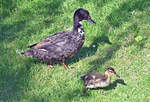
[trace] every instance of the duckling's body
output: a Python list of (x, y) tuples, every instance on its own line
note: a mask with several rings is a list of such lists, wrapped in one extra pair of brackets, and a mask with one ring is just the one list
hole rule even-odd
[(104, 87), (108, 86), (110, 83), (110, 77), (97, 73), (89, 73), (88, 75), (84, 76), (83, 80), (85, 83), (87, 87), (87, 88), (91, 88)]
[(82, 20), (86, 20), (94, 24), (96, 23), (91, 19), (88, 11), (81, 8), (81, 9), (76, 10), (75, 14), (74, 15), (74, 23), (73, 30), (71, 31), (66, 31), (58, 32), (53, 35), (51, 35), (45, 38), (45, 39), (38, 43), (34, 44), (28, 47), (31, 48), (27, 51), (23, 53), (20, 53), (24, 56), (27, 56), (39, 58), (39, 59), (48, 61), (50, 63), (57, 61), (61, 61), (65, 68), (67, 68), (67, 66), (65, 64), (65, 60), (79, 51), (82, 46), (84, 42), (84, 32), (83, 27), (81, 22)]
[(101, 88), (109, 86), (111, 82), (111, 78), (110, 78), (112, 74), (114, 74), (118, 77), (120, 76), (118, 75), (117, 75), (113, 68), (109, 67), (111, 68), (107, 68), (104, 74), (104, 75), (97, 73), (95, 73), (93, 72), (81, 77), (84, 82), (86, 87), (85, 88), (83, 92), (85, 93), (87, 89), (88, 89), (91, 88), (89, 89), (94, 88)]

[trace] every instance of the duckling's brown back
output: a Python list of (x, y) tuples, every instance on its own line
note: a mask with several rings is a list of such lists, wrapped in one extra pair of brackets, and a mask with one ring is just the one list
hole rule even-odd
[(97, 79), (101, 80), (105, 80), (106, 78), (105, 79), (104, 75), (97, 73), (91, 72), (93, 73), (90, 73), (82, 77), (82, 79), (85, 83), (89, 83), (91, 81), (96, 81)]

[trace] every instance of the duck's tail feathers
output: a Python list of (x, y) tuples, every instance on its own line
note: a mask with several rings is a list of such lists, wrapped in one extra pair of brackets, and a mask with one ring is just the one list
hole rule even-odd
[(20, 52), (17, 48), (16, 53), (17, 53), (23, 56), (28, 56), (32, 57), (33, 55), (33, 51), (29, 50), (25, 52)]
[(85, 80), (85, 76), (81, 76), (80, 78), (84, 81)]
[(21, 54), (21, 53), (17, 48), (16, 52), (17, 54)]
[(32, 57), (33, 55), (33, 51), (29, 50), (21, 53), (19, 53), (23, 56), (28, 56)]

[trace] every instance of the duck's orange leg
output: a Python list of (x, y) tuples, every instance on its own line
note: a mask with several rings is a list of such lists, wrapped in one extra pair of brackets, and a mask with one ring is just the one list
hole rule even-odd
[(62, 62), (62, 63), (65, 69), (68, 68), (69, 68), (65, 63), (64, 59)]
[(54, 66), (50, 65), (47, 66), (50, 68), (54, 68)]
[(69, 67), (64, 63), (62, 63), (65, 69)]

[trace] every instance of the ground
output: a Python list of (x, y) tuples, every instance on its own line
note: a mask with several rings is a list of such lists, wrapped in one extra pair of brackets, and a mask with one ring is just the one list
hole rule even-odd
[[(1, 0), (0, 15), (1, 15), (0, 20), (0, 102), (150, 102), (150, 94), (149, 96), (150, 88), (150, 21), (150, 0)], [(85, 34), (85, 42), (81, 50), (73, 57), (67, 60), (67, 65), (76, 67), (73, 69), (64, 69), (62, 65), (58, 63), (54, 64), (55, 68), (53, 69), (48, 68), (46, 63), (34, 58), (29, 58), (21, 56), (15, 51), (17, 50), (21, 52), (27, 50), (27, 46), (33, 44), (54, 33), (60, 31), (72, 29), (74, 11), (79, 8), (85, 8), (90, 12), (92, 19), (96, 20), (96, 25), (93, 25), (85, 21), (83, 22)], [(83, 94), (84, 84), (80, 78), (81, 76), (86, 74), (89, 72), (94, 72), (103, 73), (108, 66), (114, 67), (115, 71), (120, 75), (121, 79), (117, 79), (116, 77), (112, 77), (112, 85), (101, 90), (88, 90), (84, 96)]]

